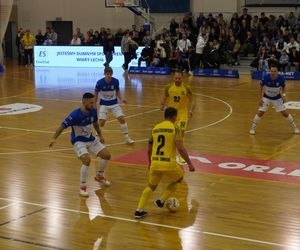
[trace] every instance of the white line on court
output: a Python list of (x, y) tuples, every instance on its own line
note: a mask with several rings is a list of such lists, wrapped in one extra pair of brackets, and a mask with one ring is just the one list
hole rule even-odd
[(98, 216), (115, 220), (121, 221), (141, 224), (176, 230), (184, 230), (185, 232), (198, 233), (205, 235), (223, 238), (228, 238), (230, 239), (244, 241), (256, 243), (264, 245), (270, 245), (278, 247), (283, 247), (291, 249), (299, 249), (300, 246), (294, 245), (290, 245), (282, 244), (274, 242), (260, 240), (243, 237), (219, 233), (205, 231), (195, 230), (197, 229), (186, 228), (157, 223), (147, 222), (147, 221), (131, 219), (122, 217), (108, 215), (97, 213), (93, 213), (85, 211), (82, 211), (74, 209), (64, 208), (56, 206), (51, 206), (44, 204), (30, 202), (0, 197), (0, 200), (15, 202), (11, 204), (21, 203), (34, 206), (42, 207), (55, 210), (69, 212), (73, 213), (77, 213), (94, 216)]
[(10, 207), (17, 204), (18, 203), (20, 202), (13, 202), (13, 203), (0, 207), (0, 210)]

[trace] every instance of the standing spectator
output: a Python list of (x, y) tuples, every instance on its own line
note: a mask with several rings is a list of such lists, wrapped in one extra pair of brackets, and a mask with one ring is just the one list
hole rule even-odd
[(139, 36), (138, 41), (139, 45), (140, 45), (144, 44), (142, 43), (145, 36), (146, 35), (146, 31), (144, 30), (144, 26), (140, 26)]
[(89, 32), (91, 31), (87, 31), (87, 33), (84, 41), (84, 45), (89, 46), (91, 46), (93, 42), (93, 37), (91, 33)]
[(233, 19), (232, 24), (230, 27), (231, 30), (233, 31), (234, 35), (235, 38), (239, 37), (240, 33), (240, 26), (236, 20), (234, 20)]
[(76, 34), (74, 34), (72, 39), (70, 43), (71, 46), (77, 46), (81, 45), (81, 39), (77, 36), (77, 32)]
[(176, 48), (176, 46), (172, 46), (171, 53), (170, 52), (170, 57), (168, 59), (168, 68), (169, 66), (172, 70), (176, 70), (178, 64), (179, 56), (178, 52)]
[(246, 19), (242, 19), (241, 24), (240, 30), (239, 37), (241, 44), (244, 44), (245, 40), (246, 40), (248, 35), (247, 34), (248, 30), (249, 31), (248, 25)]
[(142, 42), (143, 45), (146, 45), (146, 43), (149, 47), (150, 46), (152, 38), (150, 34), (150, 31), (147, 30)]
[(58, 37), (57, 33), (54, 31), (54, 28), (51, 28), (51, 31), (49, 35), (49, 39), (52, 41), (52, 45), (57, 45), (57, 41)]
[(191, 49), (192, 44), (191, 43), (189, 39), (187, 39), (186, 34), (183, 34), (182, 39), (178, 41), (177, 46), (179, 53), (179, 63), (181, 67), (191, 74), (192, 74), (190, 66), (190, 61), (189, 61)]
[(161, 34), (159, 37), (159, 38), (156, 43), (156, 47), (159, 55), (160, 63), (163, 66), (161, 67), (165, 67), (167, 63), (168, 54), (167, 51), (169, 49), (167, 43), (166, 43), (164, 34)]
[(279, 61), (279, 70), (285, 72), (287, 65), (288, 67), (289, 61), (289, 57), (286, 52), (286, 50), (282, 50), (282, 51)]
[(30, 65), (32, 68), (33, 64), (33, 47), (35, 43), (35, 37), (31, 34), (29, 29), (27, 29), (25, 35), (22, 37), (21, 42), (24, 48), (25, 60), (26, 67), (28, 67)]
[(203, 22), (207, 19), (203, 16), (205, 15), (201, 12), (200, 12), (198, 17), (196, 21), (196, 23), (198, 30), (203, 24)]
[(139, 68), (141, 66), (141, 62), (144, 61), (146, 62), (146, 66), (148, 67), (150, 66), (151, 58), (151, 50), (148, 44), (146, 44), (141, 53), (141, 55), (139, 59), (138, 60), (138, 64)]
[(196, 50), (195, 61), (194, 68), (198, 68), (202, 66), (199, 65), (202, 64), (203, 56), (203, 52), (206, 42), (204, 38), (204, 35), (200, 33), (199, 34), (197, 39)]
[(84, 35), (81, 31), (79, 27), (76, 28), (76, 33), (77, 37), (81, 40), (81, 44), (83, 44), (85, 39), (84, 40)]
[(115, 45), (117, 46), (121, 46), (121, 42), (124, 35), (122, 28), (119, 28), (115, 35)]
[(295, 71), (298, 71), (299, 69), (299, 64), (300, 60), (299, 56), (299, 52), (298, 52), (296, 47), (293, 47), (289, 50), (291, 51), (289, 55), (290, 64), (290, 68), (291, 66), (294, 67), (295, 67)]
[(238, 14), (236, 11), (235, 13), (233, 13), (230, 23), (230, 26), (232, 26), (234, 21), (237, 23), (239, 23), (239, 19)]
[(207, 22), (207, 20), (206, 22), (204, 19), (203, 24), (200, 28), (199, 32), (202, 34), (208, 35), (210, 32), (210, 27)]
[(94, 39), (93, 39), (95, 47), (96, 46), (100, 46), (101, 44), (101, 40), (100, 35), (98, 31), (95, 31), (94, 35)]
[(113, 53), (115, 52), (114, 45), (114, 39), (112, 34), (110, 32), (103, 41), (103, 51), (105, 55), (106, 61), (104, 64), (105, 67), (109, 67), (109, 63), (113, 60)]
[(268, 21), (268, 16), (267, 18), (264, 12), (261, 13), (261, 19), (260, 17), (259, 21), (264, 27)]
[(287, 22), (288, 22), (290, 27), (293, 28), (294, 28), (295, 25), (297, 20), (293, 12), (290, 12), (287, 18)]
[(39, 28), (38, 33), (35, 37), (36, 41), (36, 45), (43, 45), (45, 40), (45, 36), (41, 34), (43, 33), (42, 32)]
[(128, 66), (131, 60), (131, 56), (129, 48), (129, 45), (132, 40), (130, 36), (130, 34), (129, 30), (126, 30), (121, 42), (121, 49), (122, 53), (124, 56), (124, 65), (123, 63), (122, 68), (126, 71), (128, 70)]
[(240, 23), (242, 26), (242, 21), (245, 20), (246, 22), (247, 29), (250, 29), (251, 23), (251, 21), (252, 17), (248, 14), (248, 10), (249, 9), (245, 8), (243, 9), (243, 13), (240, 17)]
[(18, 54), (18, 64), (20, 65), (24, 63), (22, 59), (23, 59), (24, 55), (24, 48), (22, 43), (21, 42), (22, 39), (25, 33), (24, 32), (22, 28), (21, 27), (18, 31), (16, 38), (16, 43)]
[(179, 24), (176, 22), (174, 18), (171, 20), (170, 27), (169, 28), (172, 35), (175, 35), (176, 33), (176, 29), (179, 28)]
[(137, 29), (136, 25), (132, 25), (132, 29), (131, 32), (132, 36), (132, 40), (133, 40), (137, 43), (139, 43), (139, 31)]

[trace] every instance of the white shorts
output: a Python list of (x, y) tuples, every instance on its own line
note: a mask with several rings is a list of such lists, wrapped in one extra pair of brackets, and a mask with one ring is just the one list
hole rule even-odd
[(272, 103), (272, 104), (275, 108), (276, 112), (281, 112), (285, 110), (286, 110), (286, 108), (283, 102), (283, 99), (282, 98), (274, 100), (273, 100), (263, 97), (263, 103), (259, 108), (258, 110), (261, 111), (265, 112), (268, 108), (270, 103)]
[(97, 156), (99, 152), (103, 150), (105, 147), (105, 145), (101, 143), (98, 139), (99, 138), (95, 138), (95, 140), (90, 142), (83, 142), (79, 141), (74, 144), (74, 148), (75, 152), (79, 159), (82, 155), (86, 154), (91, 153), (95, 156)]
[(105, 120), (107, 120), (107, 116), (109, 111), (111, 111), (114, 116), (114, 117), (118, 118), (119, 117), (124, 116), (124, 114), (121, 107), (120, 108), (119, 104), (115, 104), (115, 105), (108, 106), (104, 105), (100, 105), (98, 119)]

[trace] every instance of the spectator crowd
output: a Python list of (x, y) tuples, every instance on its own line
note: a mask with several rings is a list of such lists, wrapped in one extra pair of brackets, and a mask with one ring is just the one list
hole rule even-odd
[[(282, 71), (291, 70), (298, 71), (300, 59), (299, 49), (300, 35), (300, 14), (296, 17), (292, 11), (287, 16), (281, 15), (277, 17), (263, 13), (259, 15), (250, 15), (245, 7), (241, 16), (234, 12), (230, 20), (225, 20), (222, 13), (216, 16), (212, 14), (205, 15), (201, 12), (195, 19), (190, 13), (185, 15), (179, 23), (172, 19), (169, 26), (151, 35), (149, 30), (145, 30), (143, 26), (139, 27), (132, 25), (131, 29), (126, 30), (120, 29), (113, 34), (111, 29), (102, 27), (100, 31), (88, 30), (84, 35), (78, 27), (69, 44), (75, 46), (102, 46), (106, 59), (104, 66), (108, 66), (113, 58), (114, 46), (120, 46), (124, 57), (123, 69), (128, 70), (128, 65), (133, 58), (137, 58), (136, 51), (139, 46), (144, 47), (138, 58), (139, 67), (143, 61), (146, 66), (167, 67), (184, 70), (190, 72), (195, 68), (218, 68), (223, 64), (230, 66), (239, 65), (241, 56), (254, 56), (251, 66), (260, 70), (267, 69), (270, 64), (277, 64)], [(40, 29), (35, 37), (28, 31), (19, 30), (16, 43), (19, 51), (19, 63), (28, 65), (32, 64), (32, 49), (34, 45), (58, 45), (58, 36), (53, 29), (47, 28), (44, 35)]]

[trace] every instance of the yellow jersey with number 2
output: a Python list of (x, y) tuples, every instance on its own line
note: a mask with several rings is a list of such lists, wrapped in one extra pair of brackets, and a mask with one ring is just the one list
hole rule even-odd
[(168, 171), (173, 171), (177, 169), (176, 158), (176, 148), (175, 141), (180, 140), (182, 142), (183, 138), (181, 130), (177, 127), (172, 122), (168, 121), (163, 121), (155, 126), (152, 131), (149, 142), (152, 144), (152, 148), (151, 163), (150, 168), (151, 170)]

